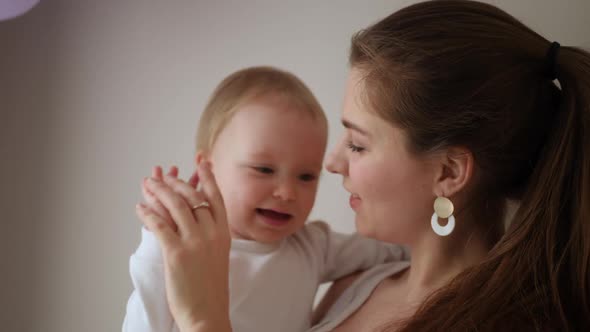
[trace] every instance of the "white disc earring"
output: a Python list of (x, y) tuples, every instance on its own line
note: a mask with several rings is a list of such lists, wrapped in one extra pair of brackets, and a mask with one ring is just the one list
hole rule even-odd
[[(455, 219), (453, 215), (454, 207), (452, 203), (448, 198), (444, 197), (437, 197), (434, 203), (434, 212), (431, 218), (431, 226), (433, 230), (437, 235), (442, 236), (447, 236), (453, 232), (455, 225)], [(448, 218), (447, 225), (441, 226), (438, 221), (439, 218)]]

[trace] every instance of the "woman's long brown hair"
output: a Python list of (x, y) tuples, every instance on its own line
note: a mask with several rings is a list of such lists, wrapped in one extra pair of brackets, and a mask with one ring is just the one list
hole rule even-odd
[[(470, 209), (485, 223), (503, 222), (505, 202), (509, 199), (519, 200), (519, 207), (504, 235), (482, 262), (465, 270), (444, 287), (429, 297), (413, 316), (402, 322), (394, 321), (387, 323), (383, 330), (424, 331), (457, 331), (556, 330), (565, 331), (590, 330), (590, 54), (579, 48), (562, 46), (557, 53), (555, 68), (547, 54), (551, 43), (505, 12), (491, 5), (472, 1), (454, 1), (440, 0), (420, 3), (402, 9), (353, 36), (350, 60), (351, 66), (364, 72), (367, 106), (386, 120), (403, 129), (409, 138), (409, 149), (417, 154), (428, 153), (444, 147), (456, 145), (466, 147), (474, 154), (478, 183)], [(556, 68), (558, 85), (551, 79)]]

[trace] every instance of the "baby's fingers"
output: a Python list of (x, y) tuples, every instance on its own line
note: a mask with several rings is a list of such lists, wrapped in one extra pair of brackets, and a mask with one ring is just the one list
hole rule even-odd
[(141, 187), (142, 191), (142, 195), (146, 203), (148, 208), (149, 208), (161, 218), (170, 224), (170, 225), (176, 232), (177, 226), (172, 219), (171, 215), (168, 211), (163, 205), (149, 190), (146, 186), (147, 178), (144, 178)]
[(174, 247), (179, 240), (177, 235), (171, 227), (168, 222), (167, 222), (155, 213), (150, 208), (143, 204), (140, 203), (136, 205), (136, 213), (139, 218), (142, 222), (156, 237), (160, 243), (163, 250), (167, 251)]
[(167, 174), (169, 176), (176, 178), (178, 177), (179, 170), (177, 166), (171, 166)]
[(197, 225), (194, 218), (190, 203), (186, 201), (184, 197), (175, 191), (167, 184), (165, 182), (150, 178), (146, 183), (147, 189), (154, 194), (155, 198), (162, 203), (171, 216), (173, 221), (178, 227), (180, 234), (188, 236), (196, 230)]
[(162, 180), (163, 175), (163, 171), (161, 167), (162, 166), (154, 166), (152, 169), (152, 177), (159, 180)]
[[(154, 166), (152, 169), (152, 177), (159, 180), (163, 180), (163, 170), (161, 166)], [(174, 165), (170, 167), (168, 172), (167, 175), (170, 176), (177, 178), (179, 173), (179, 171), (178, 167)]]

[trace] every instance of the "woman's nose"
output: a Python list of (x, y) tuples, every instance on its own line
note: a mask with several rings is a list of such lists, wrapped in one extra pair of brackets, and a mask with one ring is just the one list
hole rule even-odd
[(344, 175), (346, 168), (346, 162), (342, 154), (341, 143), (339, 143), (327, 156), (325, 164), (325, 168), (330, 172)]

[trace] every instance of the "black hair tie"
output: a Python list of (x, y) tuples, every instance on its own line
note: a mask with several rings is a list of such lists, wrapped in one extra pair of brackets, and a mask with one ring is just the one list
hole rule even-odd
[(557, 57), (560, 46), (559, 42), (552, 42), (547, 52), (545, 59), (545, 71), (546, 71), (545, 75), (551, 80), (557, 79), (558, 75)]

